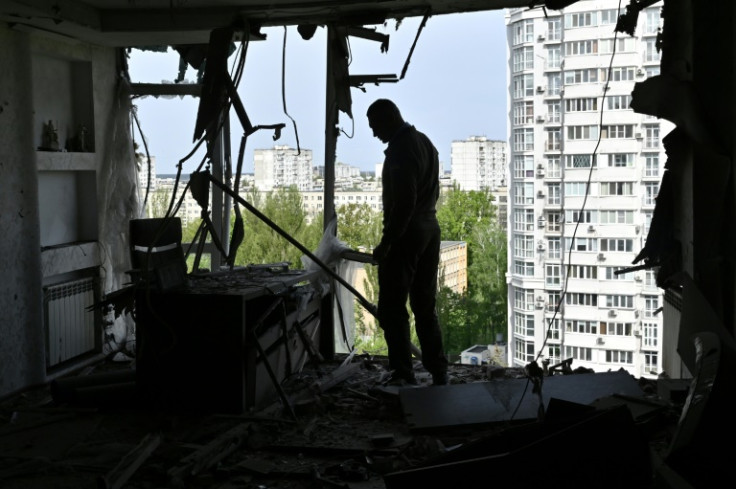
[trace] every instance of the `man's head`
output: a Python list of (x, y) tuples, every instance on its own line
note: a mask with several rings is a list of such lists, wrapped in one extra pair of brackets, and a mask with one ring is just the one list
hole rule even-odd
[(398, 108), (391, 100), (385, 99), (378, 99), (371, 104), (366, 112), (370, 127), (373, 131), (374, 136), (386, 144), (404, 123), (404, 121)]

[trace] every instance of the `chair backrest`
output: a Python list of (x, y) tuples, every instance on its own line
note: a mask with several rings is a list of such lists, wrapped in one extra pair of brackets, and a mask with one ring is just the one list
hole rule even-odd
[(130, 220), (130, 248), (132, 265), (140, 278), (152, 285), (157, 285), (159, 289), (166, 290), (182, 286), (186, 281), (187, 268), (181, 243), (182, 235), (181, 220), (177, 216), (167, 218), (156, 218), (136, 219)]

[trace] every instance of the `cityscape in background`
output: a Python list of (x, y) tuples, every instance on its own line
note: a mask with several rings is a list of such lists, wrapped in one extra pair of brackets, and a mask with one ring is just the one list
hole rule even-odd
[[(569, 358), (575, 366), (602, 372), (623, 368), (638, 377), (656, 377), (662, 367), (662, 320), (663, 292), (657, 287), (653, 270), (623, 271), (631, 266), (646, 240), (666, 158), (660, 138), (672, 129), (671, 123), (633, 112), (629, 105), (634, 84), (659, 73), (660, 55), (655, 42), (661, 25), (659, 4), (643, 10), (634, 36), (618, 36), (614, 31), (619, 12), (596, 0), (583, 0), (559, 12), (522, 9), (507, 10), (508, 142), (475, 135), (452, 142), (450, 171), (440, 170), (442, 190), (489, 191), (493, 198), (500, 227), (507, 232), (508, 246), (508, 328), (507, 337), (496, 342), (507, 347), (502, 355), (491, 345), (469, 345), (461, 360), (468, 363), (486, 362), (491, 352), (510, 366), (524, 366), (534, 360), (550, 368)], [(313, 165), (311, 150), (279, 145), (254, 151), (254, 173), (241, 175), (241, 191), (270, 192), (277, 188), (293, 186), (299, 190), (307, 219), (315, 219), (323, 210), (324, 167)], [(338, 215), (343, 204), (365, 204), (377, 212), (381, 212), (381, 163), (370, 173), (345, 163), (335, 163), (335, 205)], [(461, 294), (467, 288), (467, 250), (462, 242), (445, 242), (442, 254), (446, 285)], [(153, 216), (151, 195), (173, 190), (175, 175), (156, 175), (155, 157), (151, 157), (150, 169), (144, 158), (140, 166), (141, 199), (148, 188), (148, 215)], [(190, 195), (185, 196), (178, 214), (184, 226), (201, 218), (201, 209)]]

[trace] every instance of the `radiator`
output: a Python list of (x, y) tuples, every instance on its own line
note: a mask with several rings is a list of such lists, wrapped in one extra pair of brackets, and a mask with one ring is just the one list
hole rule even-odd
[(51, 367), (65, 361), (94, 350), (96, 346), (95, 312), (86, 309), (95, 303), (95, 295), (96, 280), (92, 277), (49, 286), (44, 288), (44, 303), (45, 307), (44, 316), (47, 332), (47, 366)]

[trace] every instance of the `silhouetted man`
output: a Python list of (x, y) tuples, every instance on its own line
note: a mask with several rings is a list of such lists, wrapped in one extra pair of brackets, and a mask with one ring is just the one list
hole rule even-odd
[(448, 362), (443, 350), (442, 337), (436, 309), (436, 300), (440, 242), (440, 229), (436, 216), (436, 205), (439, 195), (439, 165), (438, 152), (428, 137), (403, 120), (400, 111), (392, 101), (378, 98), (368, 109), (367, 114), (370, 127), (375, 137), (387, 144), (382, 174), (383, 228), (381, 241), (373, 251), (373, 257), (378, 266), (378, 318), (388, 346), (389, 367), (392, 371), (392, 383), (417, 383), (412, 366), (409, 315), (406, 306), (408, 297), (415, 320), (415, 325), (422, 352), (422, 362), (426, 370), (432, 374), (434, 386), (448, 383), (447, 366)]

